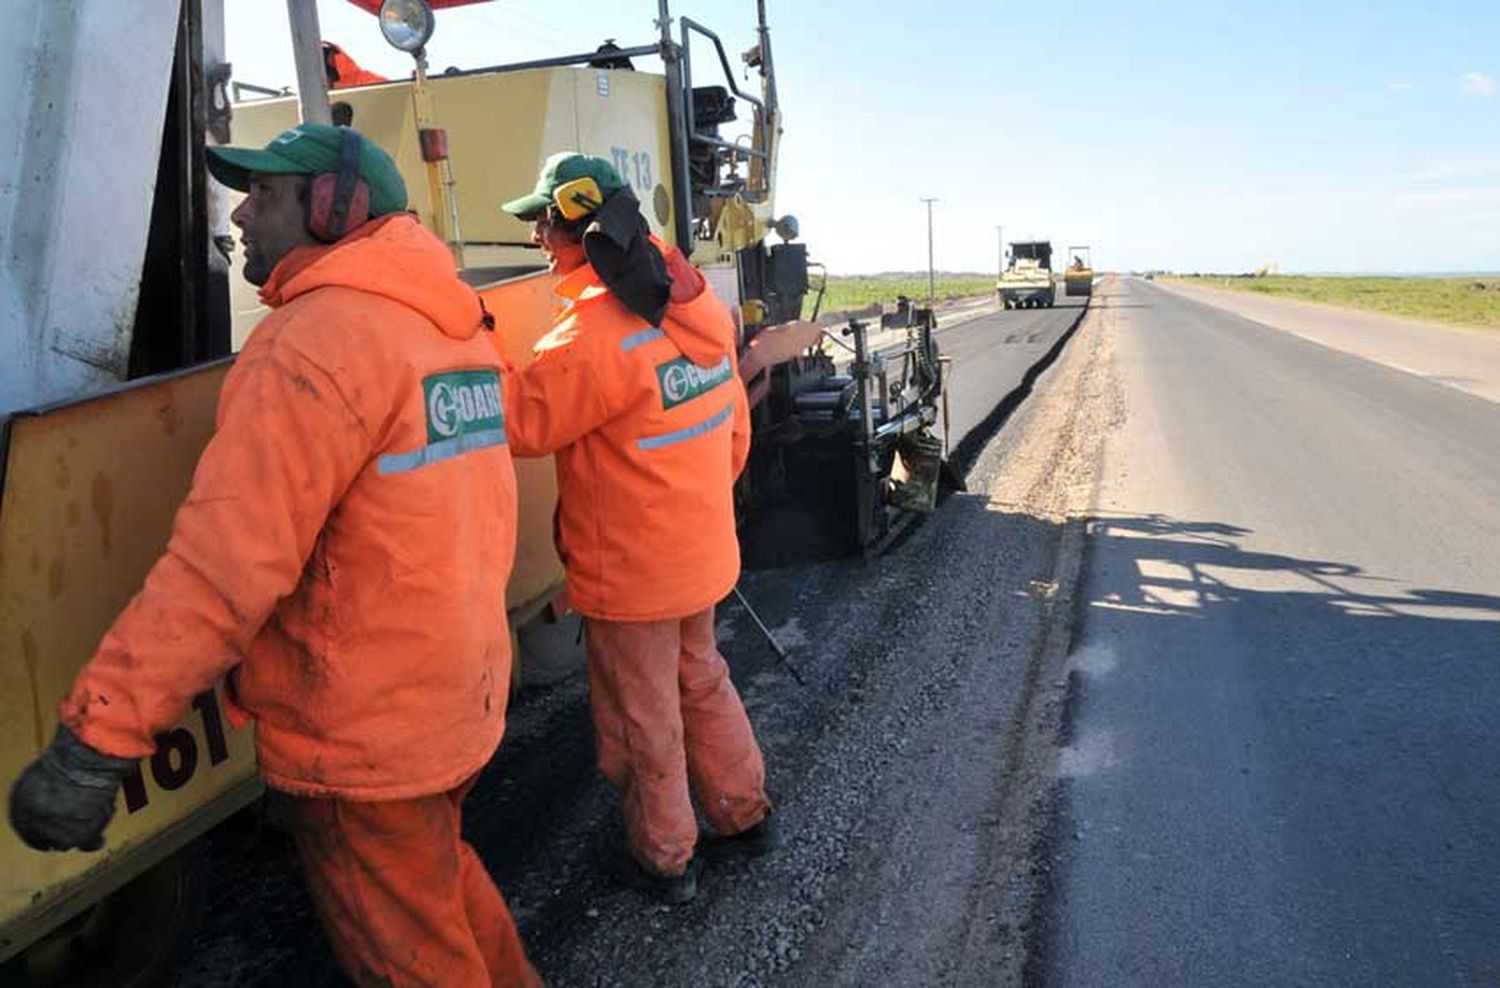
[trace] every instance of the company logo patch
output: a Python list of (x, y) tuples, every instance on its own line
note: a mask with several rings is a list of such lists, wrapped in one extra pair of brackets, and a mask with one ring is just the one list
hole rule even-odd
[(422, 381), (429, 443), (435, 443), (478, 432), (505, 429), (498, 372), (491, 370), (449, 372), (427, 377)]
[(706, 368), (696, 365), (683, 356), (657, 366), (656, 371), (662, 395), (663, 409), (670, 409), (705, 393), (730, 379), (732, 372), (730, 359), (727, 354), (720, 363)]

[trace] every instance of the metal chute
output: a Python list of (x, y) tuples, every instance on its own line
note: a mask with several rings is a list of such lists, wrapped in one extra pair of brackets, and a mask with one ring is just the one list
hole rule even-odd
[(118, 383), (128, 372), (143, 262), (146, 255), (179, 20), (179, 4), (15, 4), (0, 46), (8, 107), (0, 114), (0, 139), (9, 152), (0, 162), (0, 225), (9, 235), (0, 263), (0, 415), (32, 405), (53, 402)]

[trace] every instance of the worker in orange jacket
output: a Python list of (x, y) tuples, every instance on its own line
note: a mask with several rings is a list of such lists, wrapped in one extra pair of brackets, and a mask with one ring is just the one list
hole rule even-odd
[(185, 709), (191, 697), (226, 675), (230, 718), (255, 721), (259, 766), (270, 786), (290, 796), (293, 833), (321, 921), (344, 969), (359, 986), (537, 985), (504, 900), (459, 831), (461, 801), (502, 738), (511, 659), (504, 598), (516, 537), (516, 488), (499, 388), (502, 370), (479, 298), (457, 278), (448, 249), (404, 210), (407, 190), (386, 153), (348, 129), (306, 123), (275, 137), (265, 149), (211, 147), (208, 168), (222, 183), (249, 193), (231, 218), (243, 231), (246, 276), (273, 310), (254, 330), (224, 382), (215, 426), (163, 554), (62, 701), (56, 738), (10, 792), (10, 822), (29, 845), (44, 850), (99, 849), (121, 779)]
[(364, 69), (337, 44), (325, 40), (321, 43), (326, 79), (329, 89), (334, 90), (381, 83), (389, 81), (387, 77)]
[(714, 639), (714, 606), (734, 588), (740, 571), (732, 487), (746, 460), (750, 438), (747, 397), (737, 372), (736, 334), (732, 316), (680, 253), (651, 239), (634, 196), (607, 159), (567, 152), (548, 159), (534, 192), (504, 205), (505, 211), (534, 223), (533, 238), (561, 280), (554, 289), (566, 306), (534, 349), (535, 361), (507, 379), (506, 396), (513, 452), (520, 457), (554, 454), (559, 488), (557, 543), (566, 571), (568, 604), (586, 617), (587, 665), (600, 768), (620, 793), (630, 852), (620, 856), (620, 878), (672, 904), (696, 895), (698, 831), (690, 793), (695, 793), (715, 833), (709, 842), (715, 854), (761, 854), (780, 843), (764, 788), (763, 757)]

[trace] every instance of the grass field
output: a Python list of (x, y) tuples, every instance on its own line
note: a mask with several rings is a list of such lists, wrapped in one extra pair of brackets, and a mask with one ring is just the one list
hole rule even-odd
[(1331, 277), (1274, 275), (1261, 278), (1205, 276), (1185, 276), (1182, 281), (1236, 290), (1324, 303), (1420, 319), (1491, 329), (1500, 329), (1500, 275), (1442, 278), (1402, 277)]
[[(904, 294), (919, 303), (925, 303), (928, 291), (927, 273), (903, 273), (877, 275), (829, 276), (827, 293), (822, 303), (822, 312), (858, 309), (875, 302), (894, 304), (898, 295)], [(946, 300), (990, 294), (995, 290), (996, 276), (972, 273), (940, 273), (935, 280), (936, 298)], [(810, 292), (804, 307), (804, 315), (810, 315), (816, 292)], [(818, 280), (815, 274), (812, 280), (815, 289)]]

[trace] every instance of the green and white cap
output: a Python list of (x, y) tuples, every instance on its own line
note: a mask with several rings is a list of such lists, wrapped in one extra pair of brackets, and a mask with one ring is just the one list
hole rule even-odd
[[(206, 149), (208, 170), (217, 180), (229, 187), (248, 192), (251, 174), (299, 174), (314, 175), (339, 172), (344, 128), (314, 123), (304, 123), (281, 133), (261, 149), (229, 146), (210, 146)], [(383, 149), (366, 138), (360, 141), (359, 176), (369, 188), (371, 218), (401, 211), (407, 208), (407, 190), (395, 163)]]
[(549, 157), (545, 163), (532, 193), (504, 203), (501, 210), (527, 221), (534, 220), (553, 203), (556, 191), (568, 183), (583, 178), (593, 178), (606, 200), (624, 188), (626, 184), (610, 161), (601, 157), (574, 152), (559, 152)]

